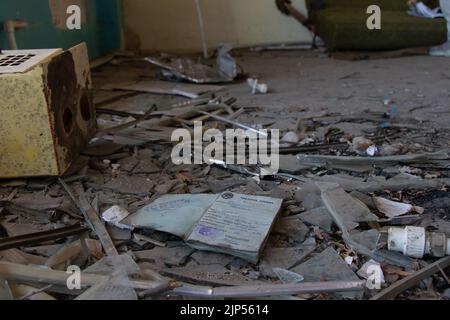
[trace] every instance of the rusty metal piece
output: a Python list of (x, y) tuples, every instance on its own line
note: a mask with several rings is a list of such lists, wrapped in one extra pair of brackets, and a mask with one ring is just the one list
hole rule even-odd
[[(90, 69), (86, 45), (83, 43), (65, 52), (61, 50), (56, 50), (29, 70), (24, 72), (0, 74), (0, 95), (2, 99), (0, 106), (0, 159), (0, 178), (34, 177), (45, 176), (60, 176), (64, 174), (94, 134), (96, 129), (95, 112), (91, 89)], [(24, 55), (28, 51), (23, 50)]]
[(67, 227), (65, 227), (47, 231), (40, 232), (17, 236), (0, 239), (0, 251), (19, 247), (26, 246), (30, 246), (53, 240), (56, 240), (83, 233), (90, 230), (78, 224)]

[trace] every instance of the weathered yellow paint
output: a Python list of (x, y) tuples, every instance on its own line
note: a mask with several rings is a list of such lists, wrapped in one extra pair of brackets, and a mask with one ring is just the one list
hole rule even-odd
[[(50, 123), (55, 141), (54, 145), (56, 152), (56, 158), (59, 168), (60, 175), (68, 169), (72, 162), (92, 136), (95, 131), (96, 127), (95, 108), (92, 101), (89, 106), (89, 119), (84, 119), (82, 115), (83, 96), (92, 100), (90, 94), (92, 87), (92, 81), (90, 75), (90, 67), (86, 45), (84, 43), (67, 50), (65, 57), (60, 63), (65, 64), (70, 60), (73, 65), (70, 70), (74, 73), (65, 74), (65, 79), (58, 80), (57, 86), (49, 87), (47, 99), (57, 103), (53, 107), (49, 106), (51, 110), (50, 115)], [(74, 124), (73, 129), (70, 134), (61, 130), (57, 130), (58, 122), (62, 122), (63, 118), (58, 116), (57, 109), (71, 109)], [(72, 84), (77, 87), (76, 92), (66, 93), (71, 98), (68, 100), (61, 100), (61, 97), (57, 98), (54, 91), (59, 91), (63, 86), (65, 91)], [(50, 63), (44, 66), (44, 75), (48, 82), (49, 76)], [(70, 59), (66, 54), (70, 54)]]
[(24, 74), (9, 74), (0, 76), (0, 174), (2, 178), (25, 176), (35, 176), (58, 175), (58, 168), (50, 125), (48, 108), (44, 90), (43, 75), (43, 69), (41, 65)]
[(76, 159), (95, 132), (96, 126), (95, 109), (91, 93), (91, 84), (89, 63), (86, 44), (81, 44), (65, 52), (61, 51), (45, 60), (26, 73), (6, 74), (0, 75), (0, 178), (34, 177), (45, 176), (62, 176)]
[[(210, 50), (215, 49), (221, 43), (229, 43), (235, 46), (252, 46), (264, 44), (301, 42), (310, 42), (312, 38), (311, 33), (293, 18), (284, 15), (276, 8), (274, 0), (201, 0), (200, 3), (205, 27), (207, 44)], [(122, 0), (125, 34), (125, 41), (129, 50), (139, 50), (144, 53), (158, 51), (162, 52), (179, 53), (201, 52), (201, 43), (195, 0)], [(292, 0), (292, 4), (305, 14), (307, 13), (305, 0)]]

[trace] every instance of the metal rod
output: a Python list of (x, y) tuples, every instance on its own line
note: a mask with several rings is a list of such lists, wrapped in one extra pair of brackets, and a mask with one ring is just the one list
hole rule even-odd
[(4, 23), (4, 28), (5, 32), (7, 35), (8, 43), (11, 50), (18, 50), (18, 47), (15, 35), (15, 30), (17, 29), (24, 28), (28, 27), (28, 22), (19, 20), (6, 20)]
[(342, 292), (353, 291), (362, 291), (365, 285), (365, 281), (331, 281), (329, 282), (308, 282), (297, 284), (282, 284), (268, 285), (246, 286), (220, 287), (213, 288), (209, 287), (192, 286), (186, 285), (173, 289), (172, 293), (175, 293), (183, 296), (211, 298), (234, 298), (257, 297), (292, 295), (311, 293)]
[(196, 7), (199, 25), (203, 54), (204, 59), (208, 59), (209, 57), (208, 50), (207, 46), (206, 39), (204, 24), (203, 16), (202, 14), (200, 2), (199, 0), (195, 0)]
[(88, 231), (88, 229), (80, 225), (72, 225), (74, 226), (65, 227), (57, 229), (41, 232), (34, 233), (1, 239), (0, 240), (0, 251), (29, 245), (34, 245), (53, 240), (55, 240), (82, 233)]
[(203, 111), (197, 111), (200, 113), (209, 116), (209, 117), (217, 120), (222, 121), (226, 123), (231, 124), (237, 127), (251, 131), (263, 136), (267, 137), (269, 135), (266, 133), (262, 132), (258, 130), (242, 124), (238, 122), (230, 120), (230, 119), (216, 115)]

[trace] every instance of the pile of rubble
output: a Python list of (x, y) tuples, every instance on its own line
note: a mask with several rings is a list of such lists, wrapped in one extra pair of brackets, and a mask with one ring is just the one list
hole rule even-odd
[[(4, 180), (0, 182), (0, 299), (171, 299), (179, 297), (240, 298), (267, 297), (298, 299), (408, 299), (449, 297), (449, 279), (444, 270), (450, 266), (448, 234), (450, 234), (449, 187), (450, 150), (442, 148), (435, 136), (448, 139), (449, 133), (397, 114), (393, 106), (390, 112), (346, 115), (321, 113), (308, 117), (299, 116), (300, 110), (291, 110), (282, 115), (262, 109), (241, 107), (238, 99), (224, 94), (220, 85), (161, 81), (153, 79), (111, 79), (98, 72), (95, 82), (102, 84), (96, 92), (98, 133), (66, 175), (61, 178)], [(202, 121), (205, 129), (250, 128), (257, 132), (263, 129), (276, 128), (282, 130), (279, 170), (269, 172), (259, 165), (241, 165), (222, 163), (187, 165), (175, 165), (171, 159), (174, 142), (170, 138), (175, 129), (182, 128), (193, 131), (195, 121)], [(213, 228), (199, 230), (203, 240), (190, 241), (198, 221), (211, 213), (212, 208), (221, 215), (213, 221), (224, 233), (224, 239), (209, 243)], [(158, 60), (122, 62), (138, 69), (149, 61), (163, 68), (166, 78), (183, 78), (175, 63), (169, 67)], [(251, 235), (236, 236), (236, 222), (223, 219), (237, 213), (240, 227), (247, 222)], [(191, 73), (184, 80), (199, 79), (214, 68), (197, 69), (190, 63)], [(297, 119), (293, 127), (276, 127), (284, 119)], [(262, 201), (266, 203), (250, 209), (245, 201)], [(360, 126), (365, 135), (356, 135), (349, 129)], [(249, 81), (255, 94), (257, 90), (255, 81)], [(154, 93), (170, 95), (155, 98)], [(209, 76), (221, 77), (213, 72)]]

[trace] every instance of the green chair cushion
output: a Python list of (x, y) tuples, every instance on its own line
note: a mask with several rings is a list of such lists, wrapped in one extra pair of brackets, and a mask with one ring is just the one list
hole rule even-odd
[[(353, 8), (330, 8), (316, 12), (315, 18), (319, 36), (323, 39), (327, 46), (331, 50), (392, 50), (410, 47), (430, 46), (439, 44), (445, 42), (447, 38), (447, 31), (445, 19), (434, 19), (420, 18), (409, 16), (404, 10), (400, 11), (394, 11), (382, 10), (381, 17), (381, 30), (369, 30), (366, 25), (367, 20), (369, 16), (366, 12), (367, 7)], [(351, 0), (332, 0), (338, 2), (354, 2)], [(367, 0), (360, 0), (361, 3)]]
[(367, 9), (371, 5), (378, 5), (383, 10), (398, 11), (403, 10), (401, 11), (407, 10), (407, 0), (348, 0), (325, 0), (326, 8), (329, 9), (355, 8), (363, 8)]
[[(366, 8), (372, 5), (378, 5), (382, 10), (397, 11), (407, 11), (407, 0), (324, 0), (327, 9), (357, 8)], [(425, 0), (427, 5), (433, 8), (439, 6), (439, 0)], [(314, 0), (306, 0), (308, 7)]]

